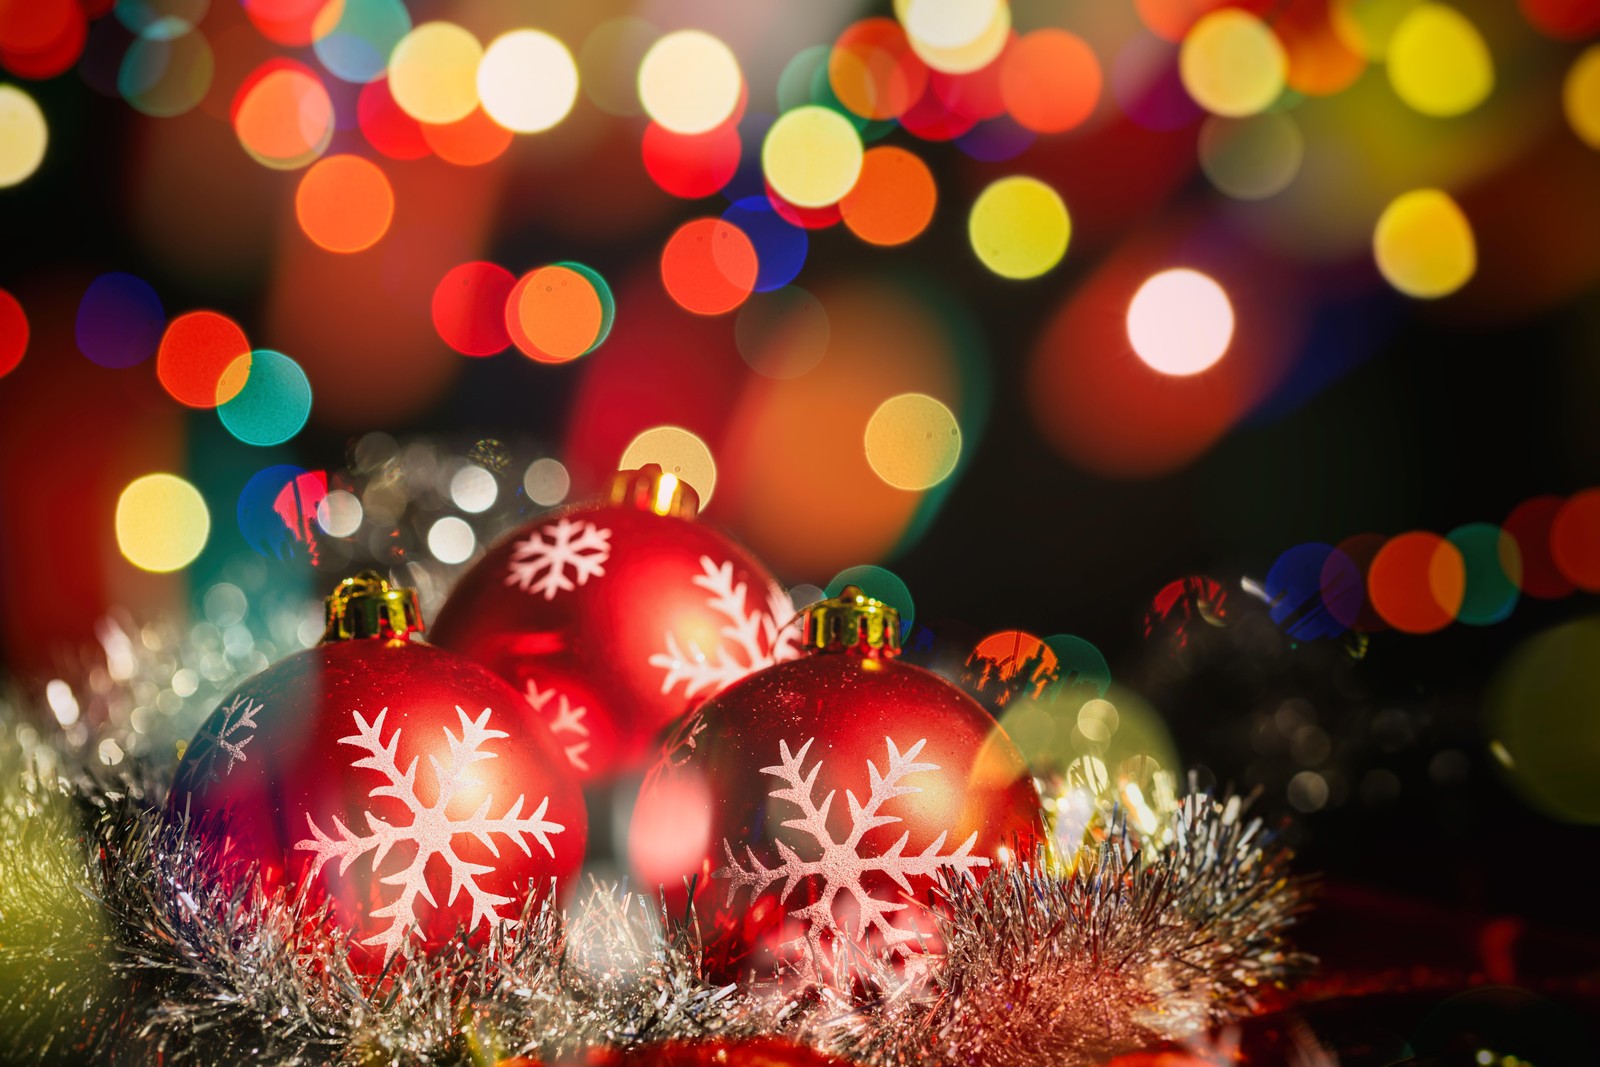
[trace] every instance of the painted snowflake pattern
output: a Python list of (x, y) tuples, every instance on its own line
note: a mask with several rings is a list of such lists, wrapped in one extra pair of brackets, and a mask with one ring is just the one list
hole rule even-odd
[(783, 626), (795, 614), (788, 596), (776, 587), (770, 589), (765, 610), (759, 607), (747, 609), (747, 583), (734, 581), (733, 563), (725, 562), (718, 566), (709, 556), (700, 557), (702, 572), (691, 580), (708, 593), (708, 607), (727, 621), (720, 627), (717, 645), (708, 651), (691, 644), (686, 649), (670, 630), (665, 636), (665, 651), (652, 655), (648, 663), (665, 671), (660, 692), (668, 693), (681, 683), (685, 696), (713, 695), (749, 673), (799, 656), (798, 638), (793, 627)]
[(535, 531), (526, 539), (517, 543), (510, 561), (505, 585), (516, 585), (531, 595), (542, 595), (548, 600), (554, 599), (558, 593), (571, 590), (605, 574), (604, 567), (610, 556), (610, 530), (582, 520), (561, 519)]
[[(917, 786), (901, 784), (907, 776), (939, 770), (938, 764), (915, 762), (927, 741), (922, 738), (903, 753), (886, 736), (888, 763), (884, 774), (868, 759), (870, 793), (864, 805), (847, 789), (851, 830), (841, 842), (835, 840), (826, 823), (835, 792), (831, 790), (818, 806), (813, 799), (821, 759), (805, 772), (803, 764), (814, 737), (792, 754), (786, 741), (779, 741), (780, 764), (761, 768), (761, 773), (780, 779), (786, 785), (768, 795), (798, 807), (800, 816), (781, 823), (811, 837), (818, 855), (806, 860), (781, 840), (774, 842), (782, 863), (769, 869), (747, 844), (744, 849), (748, 866), (741, 866), (728, 839), (722, 843), (728, 864), (713, 875), (730, 880), (727, 903), (731, 906), (739, 889), (749, 887), (752, 902), (781, 879), (780, 904), (787, 902), (794, 889), (809, 878), (821, 879), (811, 903), (787, 913), (805, 924), (804, 935), (787, 944), (809, 948), (801, 968), (813, 978), (826, 974), (831, 959), (824, 955), (824, 937), (858, 941), (875, 932), (888, 950), (908, 956), (917, 933), (893, 926), (888, 918), (908, 906), (904, 901), (875, 898), (863, 883), (869, 875), (884, 874), (908, 895), (914, 891), (910, 877), (931, 876), (945, 866), (962, 870), (989, 865), (987, 857), (970, 855), (978, 834), (973, 832), (953, 853), (941, 854), (948, 832), (942, 831), (920, 854), (905, 854), (909, 830), (878, 856), (860, 854), (862, 838), (873, 829), (901, 821), (900, 817), (881, 813), (886, 802), (923, 791)], [(842, 925), (834, 910), (836, 902), (855, 908), (854, 927)]]
[[(570, 764), (579, 771), (588, 772), (591, 768), (584, 755), (591, 746), (589, 728), (583, 721), (587, 714), (587, 706), (571, 704), (566, 694), (558, 694), (554, 688), (541, 690), (531, 678), (527, 684), (525, 695), (532, 708), (543, 715), (550, 731), (562, 745)], [(562, 734), (574, 736), (581, 739), (567, 743)], [(547, 706), (551, 708), (550, 714), (544, 715)]]
[[(254, 731), (259, 724), (255, 720), (255, 715), (263, 709), (263, 705), (238, 694), (223, 711), (223, 718), (214, 736), (219, 751), (213, 755), (210, 771), (215, 776), (217, 761), (225, 757), (227, 762), (222, 774), (230, 776), (235, 764), (248, 762), (244, 749), (254, 738)], [(249, 729), (249, 734), (240, 733)]]
[(391, 901), (370, 913), (372, 919), (389, 919), (389, 926), (361, 943), (384, 948), (386, 965), (418, 927), (417, 898), (439, 906), (427, 883), (427, 867), (436, 857), (448, 866), (451, 883), (445, 905), (451, 905), (464, 889), (471, 900), (471, 916), (465, 927), (470, 934), (481, 924), (511, 923), (498, 910), (514, 900), (480, 888), (476, 878), (497, 869), (492, 865), (470, 862), (454, 852), (455, 837), (468, 835), (485, 845), (493, 856), (500, 857), (493, 835), (507, 837), (531, 857), (527, 837), (533, 838), (553, 859), (555, 853), (549, 835), (563, 833), (565, 826), (544, 819), (550, 800), (545, 796), (534, 811), (523, 817), (524, 796), (520, 794), (503, 815), (490, 817), (493, 796), (485, 795), (477, 810), (465, 818), (448, 814), (450, 803), (466, 786), (483, 784), (470, 771), (474, 764), (497, 757), (482, 747), (489, 741), (509, 734), (488, 728), (491, 712), (487, 707), (475, 721), (459, 705), (460, 737), (443, 727), (449, 754), (443, 762), (434, 754), (428, 756), (439, 793), (433, 805), (423, 805), (416, 794), (417, 756), (402, 772), (396, 761), (401, 730), (398, 726), (384, 743), (382, 736), (387, 707), (368, 724), (358, 710), (352, 713), (356, 732), (338, 740), (368, 753), (350, 766), (382, 774), (387, 783), (371, 788), (369, 798), (389, 797), (403, 805), (412, 821), (399, 826), (364, 810), (367, 833), (355, 833), (334, 816), (335, 837), (324, 833), (307, 812), (311, 837), (298, 841), (293, 848), (315, 853), (307, 883), (316, 878), (328, 862), (336, 859), (342, 876), (361, 855), (371, 852), (374, 873), (395, 845), (414, 846), (414, 854), (405, 867), (379, 878), (379, 883), (399, 889)]

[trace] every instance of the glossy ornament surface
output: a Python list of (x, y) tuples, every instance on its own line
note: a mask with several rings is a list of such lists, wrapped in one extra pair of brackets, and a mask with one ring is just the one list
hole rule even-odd
[(250, 679), (214, 710), (183, 755), (166, 807), (170, 818), (189, 816), (197, 832), (222, 841), (234, 861), (223, 875), (243, 878), (253, 863), (267, 885), (307, 891), (312, 902), (329, 901), (334, 921), (352, 935), (351, 963), (373, 974), (404, 949), (436, 950), (462, 933), (481, 945), (497, 923), (518, 917), (528, 897), (570, 877), (584, 860), (587, 828), (581, 789), (547, 730), (524, 715), (521, 696), (484, 668), (450, 652), (408, 638), (419, 626), (412, 592), (391, 589), (374, 572), (344, 582), (329, 600), (329, 631), (321, 645), (289, 656)]
[(656, 751), (662, 729), (690, 708), (751, 672), (797, 655), (795, 629), (784, 627), (794, 613), (786, 594), (759, 561), (720, 532), (693, 520), (698, 500), (688, 485), (654, 465), (618, 474), (601, 501), (562, 508), (530, 522), (487, 553), (458, 581), (430, 633), (433, 641), (486, 665), (524, 695), (532, 716), (546, 723), (577, 773), (585, 780), (602, 780), (643, 765)]
[(807, 609), (808, 656), (753, 674), (685, 719), (645, 783), (629, 831), (629, 860), (640, 886), (664, 886), (670, 911), (686, 905), (689, 877), (713, 973), (726, 980), (750, 971), (767, 975), (786, 962), (810, 977), (827, 979), (858, 950), (910, 955), (932, 946), (930, 917), (910, 901), (923, 899), (941, 867), (981, 874), (994, 863), (1030, 853), (1043, 834), (1038, 795), (1021, 755), (991, 716), (965, 693), (935, 674), (897, 660), (898, 619), (893, 610), (848, 588), (842, 596)]

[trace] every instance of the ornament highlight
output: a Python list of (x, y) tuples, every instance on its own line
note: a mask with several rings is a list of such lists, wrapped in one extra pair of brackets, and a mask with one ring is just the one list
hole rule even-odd
[(333, 921), (351, 934), (351, 965), (372, 974), (415, 949), (431, 955), (463, 937), (477, 947), (521, 913), (529, 898), (572, 876), (584, 858), (586, 812), (566, 757), (547, 729), (524, 714), (524, 698), (485, 669), (410, 638), (421, 626), (413, 591), (393, 588), (373, 571), (344, 581), (327, 602), (327, 628), (321, 645), (283, 659), (248, 681), (210, 716), (184, 754), (167, 805), (169, 821), (186, 816), (203, 839), (221, 844), (234, 860), (220, 876), (237, 881), (258, 873), (264, 885), (330, 905)]

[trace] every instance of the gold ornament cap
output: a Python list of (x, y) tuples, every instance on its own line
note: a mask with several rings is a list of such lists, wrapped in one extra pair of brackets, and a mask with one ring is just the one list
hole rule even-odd
[(414, 589), (393, 586), (376, 571), (369, 569), (344, 579), (325, 600), (325, 628), (321, 643), (370, 638), (389, 640), (406, 640), (410, 634), (422, 631), (423, 625), (417, 593)]
[(804, 646), (811, 650), (825, 652), (847, 652), (875, 658), (890, 658), (900, 653), (900, 615), (896, 609), (885, 602), (866, 596), (859, 587), (851, 585), (843, 588), (838, 596), (822, 600), (804, 609)]
[(613, 506), (631, 506), (663, 516), (691, 519), (697, 515), (699, 507), (699, 496), (694, 488), (674, 475), (666, 472), (657, 464), (650, 463), (636, 469), (619, 471), (612, 475), (604, 494), (605, 502)]

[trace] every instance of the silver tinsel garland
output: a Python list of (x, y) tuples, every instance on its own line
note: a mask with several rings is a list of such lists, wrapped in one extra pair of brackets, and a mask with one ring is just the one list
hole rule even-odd
[(1250, 1011), (1256, 991), (1285, 981), (1306, 964), (1283, 940), (1304, 897), (1280, 850), (1242, 802), (1192, 792), (1170, 815), (1156, 845), (1112, 814), (1073, 857), (1019, 864), (978, 879), (941, 878), (931, 900), (946, 954), (910, 971), (877, 960), (856, 960), (850, 977), (829, 987), (714, 983), (701, 971), (701, 937), (692, 922), (666, 915), (656, 900), (597, 884), (569, 911), (542, 895), (482, 953), (461, 946), (439, 957), (400, 962), (375, 989), (349, 970), (341, 938), (299, 902), (252, 885), (230, 891), (212, 877), (211, 845), (159, 816), (164, 773), (144, 761), (124, 761), (114, 779), (29, 729), (5, 729), (0, 756), (0, 1026), (10, 1033), (10, 1055), (27, 1062), (479, 1064), (518, 1054), (550, 1061), (592, 1046), (633, 1047), (671, 1039), (777, 1034), (874, 1067), (916, 1063), (1087, 1065), (1106, 1055), (1189, 1034)]

